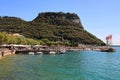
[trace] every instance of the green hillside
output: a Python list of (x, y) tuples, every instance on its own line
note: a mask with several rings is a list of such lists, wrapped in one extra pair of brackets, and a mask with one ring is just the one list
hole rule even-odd
[(82, 44), (101, 45), (105, 45), (102, 41), (90, 33), (85, 30), (81, 23), (80, 19), (77, 14), (73, 13), (54, 12), (46, 12), (44, 13), (39, 13), (37, 17), (31, 21), (26, 21), (22, 19), (15, 17), (7, 17), (9, 16), (0, 17), (0, 30), (1, 32), (14, 33), (21, 33), (19, 34), (23, 35), (28, 38), (39, 39), (37, 40), (43, 39), (47, 39), (51, 41), (61, 41), (62, 36), (65, 42), (66, 41), (70, 43), (72, 45)]

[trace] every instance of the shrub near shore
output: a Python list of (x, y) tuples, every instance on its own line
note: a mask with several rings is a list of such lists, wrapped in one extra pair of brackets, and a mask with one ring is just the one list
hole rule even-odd
[[(4, 32), (0, 32), (0, 44), (18, 44), (31, 45), (49, 45), (47, 46), (54, 45), (62, 45), (62, 42), (60, 41), (56, 42), (50, 41), (47, 39), (36, 40), (34, 39), (26, 38), (22, 36), (13, 36), (13, 34), (8, 34)], [(64, 41), (64, 45), (68, 46), (71, 44), (67, 41)]]

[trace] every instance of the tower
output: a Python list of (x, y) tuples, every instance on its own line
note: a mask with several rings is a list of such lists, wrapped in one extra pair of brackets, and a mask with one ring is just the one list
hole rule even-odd
[(112, 35), (110, 35), (106, 37), (106, 42), (107, 46), (112, 45)]

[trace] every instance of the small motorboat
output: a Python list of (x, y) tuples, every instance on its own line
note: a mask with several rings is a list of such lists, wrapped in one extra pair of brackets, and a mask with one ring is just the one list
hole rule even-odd
[(66, 49), (65, 48), (61, 48), (60, 50), (60, 54), (64, 54), (66, 51)]
[(56, 52), (54, 51), (50, 51), (49, 54), (56, 54)]
[(36, 53), (32, 52), (27, 53), (30, 55), (34, 55)]

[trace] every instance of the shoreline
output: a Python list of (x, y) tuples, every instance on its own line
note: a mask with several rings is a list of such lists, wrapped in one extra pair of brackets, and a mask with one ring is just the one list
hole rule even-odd
[(21, 54), (19, 53), (26, 54), (34, 55), (45, 54), (64, 54), (65, 52), (76, 51), (86, 50), (87, 51), (92, 51), (107, 52), (115, 52), (115, 49), (111, 48), (113, 47), (103, 46), (99, 46), (85, 45), (73, 47), (69, 46), (53, 46), (39, 45), (12, 45), (14, 44), (9, 45), (5, 44), (7, 45), (0, 45), (0, 59), (4, 56), (10, 55), (13, 54)]

